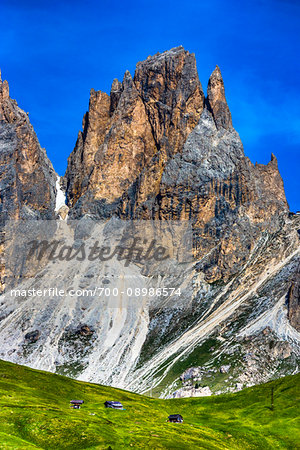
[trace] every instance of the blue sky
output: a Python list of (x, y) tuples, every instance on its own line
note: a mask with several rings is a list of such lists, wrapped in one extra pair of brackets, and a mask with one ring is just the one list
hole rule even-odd
[(122, 79), (127, 68), (133, 75), (136, 63), (150, 55), (179, 45), (196, 54), (199, 77), (205, 91), (208, 79), (216, 64), (220, 66), (224, 79), (227, 98), (236, 130), (240, 133), (246, 154), (253, 162), (268, 163), (272, 151), (277, 156), (291, 210), (300, 209), (300, 164), (299, 159), (300, 129), (299, 106), (300, 102), (299, 85), (299, 40), (300, 1), (296, 0), (257, 0), (241, 2), (236, 0), (174, 1), (82, 1), (32, 1), (0, 0), (0, 66), (3, 78), (9, 80), (11, 96), (17, 99), (19, 106), (28, 112), (41, 144), (45, 148), (56, 170), (61, 176), (66, 168), (67, 158), (74, 146), (78, 131), (81, 127), (82, 117), (88, 106), (90, 88), (109, 92), (113, 78)]

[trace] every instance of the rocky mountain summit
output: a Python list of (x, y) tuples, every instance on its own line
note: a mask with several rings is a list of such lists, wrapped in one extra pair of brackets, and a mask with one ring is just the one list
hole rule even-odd
[[(1, 358), (95, 382), (100, 382), (141, 392), (149, 392), (166, 396), (207, 395), (212, 392), (230, 391), (296, 371), (299, 364), (299, 241), (300, 217), (290, 215), (276, 158), (272, 153), (268, 165), (254, 164), (246, 157), (238, 134), (233, 127), (221, 72), (217, 65), (209, 80), (206, 96), (198, 77), (195, 56), (180, 46), (138, 62), (133, 78), (127, 70), (122, 81), (113, 80), (110, 95), (91, 89), (89, 105), (62, 183), (67, 200), (60, 226), (73, 220), (80, 222), (81, 238), (92, 224), (101, 220), (116, 238), (118, 221), (136, 220), (190, 223), (193, 236), (193, 259), (188, 265), (167, 265), (148, 274), (137, 264), (129, 268), (119, 261), (110, 261), (101, 267), (95, 260), (74, 265), (73, 261), (47, 265), (34, 277), (19, 284), (24, 288), (60, 283), (75, 284), (79, 289), (103, 285), (120, 288), (131, 276), (133, 287), (170, 286), (181, 290), (181, 298), (141, 297), (140, 307), (131, 309), (122, 296), (116, 296), (114, 307), (95, 299), (73, 298), (71, 302), (54, 295), (48, 299), (38, 300), (31, 297), (16, 301), (4, 295), (0, 311)], [(55, 218), (56, 174), (39, 144), (27, 117), (9, 97), (7, 82), (0, 83), (0, 91), (2, 184), (2, 205), (15, 217)], [(198, 375), (192, 382), (184, 376), (192, 367)]]
[(126, 71), (122, 84), (114, 79), (110, 96), (101, 92), (91, 91), (89, 110), (84, 116), (83, 129), (79, 134), (75, 148), (70, 156), (64, 181), (72, 217), (81, 217), (88, 212), (97, 218), (106, 218), (114, 215), (129, 219), (192, 220), (195, 231), (195, 256), (200, 259), (211, 253), (202, 268), (206, 273), (206, 278), (213, 281), (230, 277), (248, 257), (260, 233), (267, 228), (274, 229), (278, 228), (278, 218), (288, 211), (282, 180), (278, 170), (276, 157), (272, 154), (270, 163), (266, 166), (258, 164), (254, 166), (244, 154), (240, 138), (232, 126), (231, 115), (226, 101), (224, 85), (220, 70), (217, 66), (209, 79), (206, 99), (197, 73), (195, 56), (179, 47), (138, 62), (134, 78)]
[(158, 55), (137, 64), (136, 72), (133, 79), (127, 70), (122, 81), (114, 80), (110, 96), (100, 91), (91, 90), (89, 109), (83, 120), (83, 131), (79, 133), (75, 148), (69, 159), (65, 179), (68, 201), (78, 215), (92, 209), (97, 217), (107, 217), (117, 213), (127, 218), (140, 217), (150, 218), (152, 213), (149, 207), (143, 212), (148, 198), (158, 195), (160, 181), (166, 163), (170, 156), (180, 151), (188, 135), (197, 124), (204, 107), (204, 94), (198, 78), (195, 57), (181, 47)]

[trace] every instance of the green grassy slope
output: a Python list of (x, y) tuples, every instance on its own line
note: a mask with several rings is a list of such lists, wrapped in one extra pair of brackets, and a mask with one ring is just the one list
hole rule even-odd
[[(153, 399), (117, 389), (80, 382), (60, 376), (0, 361), (0, 449), (103, 449), (142, 448), (157, 449), (161, 448), (180, 449), (297, 449), (300, 441), (299, 424), (297, 420), (300, 375), (291, 376), (263, 385), (247, 389), (239, 393), (205, 398), (166, 400)], [(119, 411), (105, 409), (103, 405), (105, 400), (120, 400), (127, 410)], [(184, 418), (184, 424), (170, 424), (165, 421), (170, 413), (181, 413)], [(79, 410), (74, 410), (69, 407), (69, 401), (73, 398), (83, 399), (86, 404)], [(271, 387), (274, 386), (274, 411), (270, 409)]]

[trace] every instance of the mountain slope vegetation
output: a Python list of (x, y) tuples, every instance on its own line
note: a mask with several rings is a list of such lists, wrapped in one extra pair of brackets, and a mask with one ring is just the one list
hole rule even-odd
[[(289, 376), (261, 385), (246, 389), (238, 393), (202, 398), (176, 399), (165, 400), (152, 398), (109, 387), (92, 384), (6, 362), (0, 360), (0, 431), (1, 449), (118, 449), (122, 448), (219, 449), (299, 449), (300, 436), (297, 418), (297, 401), (299, 401), (299, 387), (300, 375)], [(104, 400), (117, 400), (123, 403), (125, 410), (111, 410), (104, 407)], [(184, 424), (172, 424), (167, 422), (168, 414), (179, 413), (184, 417)], [(81, 399), (85, 402), (80, 410), (71, 409), (69, 403), (71, 399)]]

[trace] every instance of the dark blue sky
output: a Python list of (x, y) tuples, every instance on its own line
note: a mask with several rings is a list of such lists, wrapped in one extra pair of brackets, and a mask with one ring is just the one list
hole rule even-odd
[(227, 98), (232, 114), (234, 125), (242, 139), (246, 155), (254, 162), (267, 163), (272, 152), (277, 156), (291, 210), (300, 209), (299, 192), (300, 167), (299, 156), (300, 130), (299, 107), (300, 102), (299, 87), (299, 32), (300, 0), (256, 0), (243, 2), (239, 0), (161, 1), (60, 1), (0, 0), (0, 64), (3, 78), (9, 81), (11, 95), (29, 115), (41, 144), (45, 148), (55, 168), (61, 176), (64, 172), (68, 156), (74, 147), (78, 131), (81, 127), (82, 117), (88, 106), (90, 88), (109, 92), (113, 78), (122, 79), (127, 68), (133, 75), (136, 63), (150, 55), (179, 45), (196, 54), (199, 76), (205, 92), (208, 79), (216, 64), (220, 66), (224, 78)]

